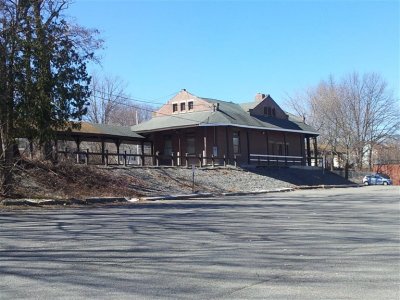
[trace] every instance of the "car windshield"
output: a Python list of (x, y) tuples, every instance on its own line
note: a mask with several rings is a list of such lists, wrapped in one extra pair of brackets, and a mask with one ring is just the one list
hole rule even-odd
[(384, 174), (378, 174), (376, 175), (386, 179), (390, 179), (390, 177), (388, 175)]

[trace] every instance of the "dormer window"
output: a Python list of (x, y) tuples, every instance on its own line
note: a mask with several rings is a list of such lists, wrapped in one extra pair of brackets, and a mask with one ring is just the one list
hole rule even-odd
[(188, 109), (189, 111), (193, 110), (193, 101), (189, 101), (188, 104)]
[(276, 116), (276, 112), (275, 108), (269, 107), (264, 107), (264, 115), (270, 116), (271, 118), (271, 116), (275, 117)]
[(178, 110), (178, 105), (179, 104), (175, 103), (172, 105), (173, 111), (173, 112), (177, 112)]
[(185, 111), (186, 109), (186, 107), (185, 102), (181, 102), (183, 103), (180, 103), (180, 111)]

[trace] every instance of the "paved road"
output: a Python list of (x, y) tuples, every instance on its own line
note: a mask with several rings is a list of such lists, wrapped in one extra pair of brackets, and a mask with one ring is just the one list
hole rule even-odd
[(87, 298), (106, 299), (359, 299), (400, 299), (400, 191), (399, 187), (364, 187), (346, 189), (312, 190), (244, 197), (234, 197), (163, 202), (129, 206), (74, 209), (69, 208), (0, 212), (0, 299), (83, 299)]

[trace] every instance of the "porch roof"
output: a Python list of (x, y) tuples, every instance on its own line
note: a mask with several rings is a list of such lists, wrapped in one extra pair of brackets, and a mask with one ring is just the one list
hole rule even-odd
[(57, 137), (65, 139), (72, 139), (81, 138), (87, 141), (96, 141), (100, 140), (109, 141), (109, 140), (113, 141), (117, 140), (126, 141), (139, 141), (144, 139), (144, 137), (131, 130), (131, 127), (127, 126), (118, 126), (114, 125), (98, 124), (85, 122), (81, 122), (81, 126), (79, 129), (73, 128), (69, 128), (65, 130), (61, 130), (57, 131)]
[(320, 134), (310, 126), (296, 119), (291, 117), (287, 120), (264, 116), (260, 117), (252, 116), (242, 108), (239, 104), (208, 98), (199, 98), (213, 104), (218, 104), (218, 109), (215, 111), (207, 111), (195, 112), (154, 117), (150, 120), (132, 127), (133, 130), (139, 133), (144, 133), (174, 129), (201, 126), (229, 126), (255, 129), (266, 130), (281, 131), (303, 133), (309, 135), (316, 136)]

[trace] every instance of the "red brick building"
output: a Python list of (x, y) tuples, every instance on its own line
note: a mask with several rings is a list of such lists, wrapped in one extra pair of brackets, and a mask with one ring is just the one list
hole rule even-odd
[(210, 164), (211, 157), (215, 157), (217, 161), (225, 156), (231, 164), (235, 160), (239, 165), (260, 164), (310, 164), (311, 139), (315, 150), (317, 146), (316, 139), (318, 132), (302, 121), (284, 112), (269, 95), (257, 94), (253, 102), (241, 104), (196, 96), (183, 89), (156, 112), (151, 120), (132, 127), (133, 131), (140, 134), (153, 142), (154, 152), (166, 157), (175, 156), (177, 164), (182, 165), (185, 156), (192, 157), (191, 160), (196, 160), (201, 155), (205, 164)]

